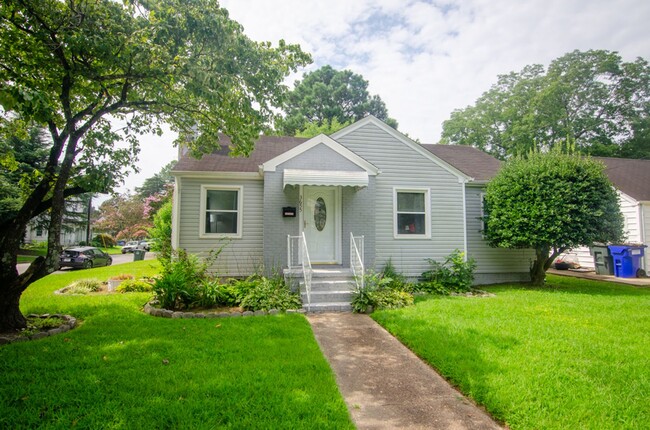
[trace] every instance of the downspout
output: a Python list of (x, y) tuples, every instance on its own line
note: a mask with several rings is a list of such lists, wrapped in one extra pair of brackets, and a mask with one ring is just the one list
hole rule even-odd
[(467, 230), (467, 219), (466, 196), (466, 187), (467, 181), (461, 180), (462, 189), (462, 193), (463, 213), (463, 243), (464, 261), (468, 261)]
[(172, 249), (176, 250), (179, 248), (180, 242), (179, 238), (180, 236), (179, 228), (180, 224), (180, 214), (181, 184), (181, 180), (179, 177), (175, 177), (175, 184), (174, 191), (172, 199), (172, 239), (171, 237), (172, 245)]
[[(644, 244), (647, 243), (646, 239), (644, 211), (644, 202), (638, 202), (639, 229), (640, 237), (640, 242)], [(650, 257), (649, 256), (647, 247), (644, 251), (645, 257), (642, 261), (643, 265), (643, 269), (647, 271), (648, 266), (646, 263)]]

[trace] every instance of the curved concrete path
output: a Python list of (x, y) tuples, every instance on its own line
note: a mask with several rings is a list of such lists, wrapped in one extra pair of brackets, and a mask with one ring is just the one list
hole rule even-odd
[(367, 315), (344, 313), (307, 314), (307, 316), (320, 347), (335, 373), (338, 386), (345, 400), (353, 420), (359, 429), (502, 429), (489, 416), (452, 387), (436, 372)]

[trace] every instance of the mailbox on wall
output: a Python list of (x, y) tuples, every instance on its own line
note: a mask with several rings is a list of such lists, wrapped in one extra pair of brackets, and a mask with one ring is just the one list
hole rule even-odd
[(282, 210), (283, 217), (296, 217), (296, 208), (294, 207), (283, 207)]

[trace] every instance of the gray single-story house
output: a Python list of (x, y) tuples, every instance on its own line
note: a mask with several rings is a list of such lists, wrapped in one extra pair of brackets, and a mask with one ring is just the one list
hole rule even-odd
[(529, 268), (534, 255), (533, 251), (490, 248), (481, 235), (482, 193), (487, 182), (500, 169), (500, 162), (489, 155), (468, 146), (420, 145), (371, 115), (329, 136), (321, 135), (310, 138), (260, 136), (250, 158), (228, 158), (229, 139), (225, 137), (221, 140), (222, 149), (196, 160), (181, 150), (173, 173), (175, 181), (172, 246), (202, 255), (223, 245), (223, 251), (212, 268), (222, 276), (243, 276), (262, 271), (280, 271), (288, 267), (290, 259), (298, 261), (302, 258), (293, 250), (292, 239), (304, 240), (311, 264), (319, 268), (349, 268), (355, 253), (351, 237), (360, 238), (357, 247), (366, 268), (380, 270), (390, 259), (398, 271), (415, 278), (428, 268), (427, 258), (441, 261), (457, 248), (477, 261), (476, 284), (529, 280)]

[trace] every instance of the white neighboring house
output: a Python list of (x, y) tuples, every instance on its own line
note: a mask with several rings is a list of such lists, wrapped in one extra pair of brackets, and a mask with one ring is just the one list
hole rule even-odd
[[(624, 229), (627, 243), (637, 243), (650, 245), (650, 160), (597, 157), (593, 157), (605, 165), (607, 175), (617, 190), (621, 212), (624, 217)], [(588, 248), (582, 247), (571, 251), (577, 254), (581, 267), (588, 268), (594, 268), (594, 262)], [(642, 268), (647, 271), (650, 266), (650, 248), (646, 248)]]
[[(77, 245), (82, 241), (87, 241), (87, 215), (88, 201), (84, 198), (70, 198), (66, 203), (66, 213), (62, 227), (60, 244), (63, 246)], [(35, 219), (28, 225), (25, 235), (25, 244), (46, 242), (48, 238), (48, 232), (45, 226), (46, 224), (43, 220)]]

